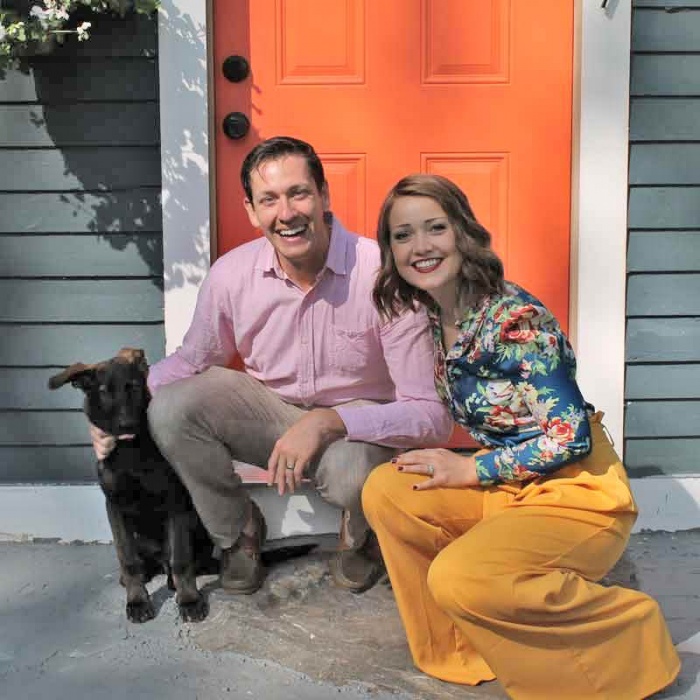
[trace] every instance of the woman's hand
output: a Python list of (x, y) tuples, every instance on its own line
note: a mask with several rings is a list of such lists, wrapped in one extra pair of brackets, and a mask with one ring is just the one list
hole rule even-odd
[(439, 448), (415, 450), (404, 453), (392, 460), (397, 466), (398, 470), (405, 473), (420, 474), (429, 478), (413, 486), (414, 490), (426, 490), (438, 488), (460, 488), (478, 486), (479, 482), (477, 475), (474, 457), (459, 454), (447, 449)]

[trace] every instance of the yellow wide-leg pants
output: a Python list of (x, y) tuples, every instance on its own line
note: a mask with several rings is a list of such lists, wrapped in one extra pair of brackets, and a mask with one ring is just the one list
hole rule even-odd
[(658, 604), (646, 594), (617, 586), (605, 587), (597, 583), (614, 565), (625, 549), (637, 513), (625, 472), (596, 415), (592, 420), (593, 450), (587, 458), (527, 484), (504, 484), (491, 487), (413, 491), (411, 486), (425, 477), (398, 472), (394, 464), (379, 465), (371, 474), (363, 489), (363, 508), (379, 540), (415, 665), (427, 674), (450, 682), (474, 685), (497, 677), (511, 698), (526, 700), (590, 699), (641, 700), (668, 685), (679, 672), (680, 662)]

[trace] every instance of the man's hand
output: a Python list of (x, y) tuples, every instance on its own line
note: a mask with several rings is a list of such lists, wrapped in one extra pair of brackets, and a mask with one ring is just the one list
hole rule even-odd
[(413, 490), (426, 490), (438, 488), (461, 488), (479, 485), (474, 457), (461, 455), (445, 448), (414, 450), (404, 453), (392, 460), (397, 466), (398, 470), (403, 472), (424, 475), (427, 479), (415, 485)]
[(90, 422), (89, 427), (94, 451), (99, 461), (103, 461), (115, 448), (117, 439), (122, 440), (129, 440), (135, 437), (131, 434), (126, 434), (116, 437), (105, 432)]
[(314, 457), (334, 441), (346, 435), (346, 427), (336, 410), (328, 408), (317, 408), (307, 413), (278, 439), (268, 461), (268, 477), (267, 482), (269, 486), (277, 483), (278, 492), (281, 496), (288, 487), (292, 494), (296, 487), (300, 485), (304, 472)]

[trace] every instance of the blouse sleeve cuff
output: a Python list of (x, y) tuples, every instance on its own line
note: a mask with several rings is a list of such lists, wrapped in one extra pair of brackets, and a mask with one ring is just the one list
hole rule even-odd
[(495, 463), (495, 458), (493, 452), (489, 452), (489, 453), (475, 457), (476, 470), (480, 485), (485, 486), (492, 485), (500, 481), (500, 476)]

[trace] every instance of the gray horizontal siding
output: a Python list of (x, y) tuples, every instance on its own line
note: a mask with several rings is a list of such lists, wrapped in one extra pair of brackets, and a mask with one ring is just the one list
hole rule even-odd
[(700, 473), (700, 273), (700, 0), (633, 0), (630, 100), (629, 226), (628, 253), (625, 406), (625, 462), (633, 475)]
[(633, 0), (632, 5), (634, 9), (645, 8), (650, 8), (668, 11), (673, 11), (682, 8), (700, 8), (700, 0)]
[(163, 321), (163, 292), (152, 280), (134, 279), (118, 280), (100, 279), (90, 280), (0, 279), (0, 322), (31, 323), (45, 322), (86, 323), (123, 323), (127, 318), (130, 323), (154, 323)]
[(644, 274), (628, 276), (627, 288), (627, 313), (629, 317), (640, 316), (695, 316), (700, 315), (700, 274), (693, 273), (689, 274), (660, 274), (650, 275)]
[(630, 146), (630, 185), (700, 185), (700, 144), (656, 143), (637, 143)]
[(656, 54), (639, 54), (632, 56), (631, 65), (631, 95), (636, 96), (696, 96), (700, 95), (700, 56), (696, 55)]
[(700, 362), (700, 318), (630, 318), (627, 323), (626, 342), (626, 361), (631, 362)]
[(136, 182), (141, 186), (160, 187), (161, 181), (160, 162), (153, 157), (153, 148), (124, 147), (118, 148), (105, 146), (99, 147), (64, 148), (60, 150), (33, 149), (5, 150), (2, 155), (3, 166), (0, 170), (0, 191), (11, 192), (15, 191), (24, 192), (32, 190), (47, 191), (96, 190), (118, 190), (133, 187)]
[[(27, 411), (23, 412), (0, 412), (0, 445), (4, 447), (22, 445), (30, 446), (57, 445), (85, 445), (89, 443), (88, 423), (86, 417), (82, 411)], [(66, 387), (62, 391), (78, 391), (70, 387)]]
[(143, 348), (151, 363), (162, 358), (164, 353), (163, 324), (145, 325), (137, 325), (125, 323), (112, 325), (38, 325), (22, 324), (0, 327), (4, 339), (0, 346), (0, 366), (13, 367), (49, 366), (56, 367), (65, 366), (92, 358), (98, 360), (113, 357), (122, 346)]
[(676, 365), (672, 364), (634, 365), (628, 365), (626, 369), (625, 392), (625, 399), (630, 400), (673, 399), (695, 399), (700, 396), (700, 364), (692, 363)]
[(162, 231), (162, 217), (159, 189), (135, 188), (131, 190), (93, 193), (87, 192), (44, 193), (0, 193), (0, 233), (12, 233), (23, 232), (32, 233), (55, 232), (60, 233), (142, 231)]
[(625, 437), (630, 438), (653, 438), (660, 437), (665, 438), (696, 437), (700, 438), (700, 400), (694, 401), (667, 401), (637, 402), (628, 406), (625, 418)]
[(628, 272), (650, 272), (695, 271), (700, 272), (700, 231), (633, 231), (629, 233), (627, 263)]
[[(671, 229), (680, 228), (695, 229), (700, 228), (700, 186), (692, 187), (634, 187), (630, 189), (628, 227), (635, 229), (659, 229), (666, 228)], [(700, 122), (700, 102), (698, 108), (698, 116)]]
[(633, 476), (669, 474), (695, 474), (700, 472), (700, 438), (656, 438), (646, 439), (625, 439), (625, 465)]
[[(8, 368), (0, 368), (0, 386), (4, 387), (0, 395), (0, 411), (17, 410), (50, 410), (82, 409), (83, 393), (68, 384), (56, 390), (48, 390), (48, 379), (61, 371), (62, 367), (44, 368)], [(108, 358), (86, 357), (76, 357), (74, 361), (89, 364)]]
[(8, 79), (0, 81), (0, 102), (40, 102), (44, 104), (65, 103), (75, 103), (95, 101), (158, 101), (158, 86), (155, 60), (151, 59), (153, 70), (144, 70), (144, 60), (139, 58), (127, 58), (119, 60), (95, 58), (88, 63), (79, 64), (80, 70), (66, 71), (64, 63), (53, 61), (42, 64), (39, 70), (31, 68), (28, 72), (11, 71)]
[(46, 385), (49, 377), (73, 362), (93, 363), (112, 357), (122, 346), (142, 347), (152, 363), (164, 355), (162, 275), (163, 263), (156, 20), (139, 17), (85, 16), (93, 23), (89, 42), (77, 42), (73, 37), (46, 57), (33, 58), (27, 71), (9, 71), (0, 85), (0, 332), (4, 338), (0, 348), (0, 483), (94, 481), (95, 472), (80, 392), (69, 385), (53, 392)]
[(656, 141), (700, 141), (700, 125), (697, 118), (698, 100), (694, 98), (679, 98), (669, 99), (647, 98), (633, 98), (630, 107), (630, 137), (633, 142)]
[(0, 470), (0, 484), (35, 483), (79, 483), (94, 482), (96, 475), (96, 460), (92, 449), (86, 445), (63, 447), (49, 446), (27, 447), (0, 447), (0, 462), (3, 466)]
[[(645, 52), (693, 52), (698, 50), (698, 36), (700, 36), (700, 13), (695, 10), (683, 10), (676, 12), (667, 12), (661, 7), (646, 9), (637, 5), (632, 20), (632, 53)], [(693, 3), (685, 2), (683, 6), (688, 7)], [(670, 6), (666, 2), (663, 7)]]
[(89, 145), (110, 145), (114, 146), (157, 145), (159, 141), (159, 115), (157, 103), (89, 103), (80, 106), (79, 111), (72, 105), (22, 105), (8, 104), (0, 106), (0, 121), (3, 125), (0, 135), (0, 147), (65, 147)]
[(0, 277), (60, 277), (83, 276), (136, 277), (153, 276), (162, 277), (163, 269), (162, 236), (159, 231), (147, 233), (122, 233), (83, 234), (7, 235), (0, 237)]

